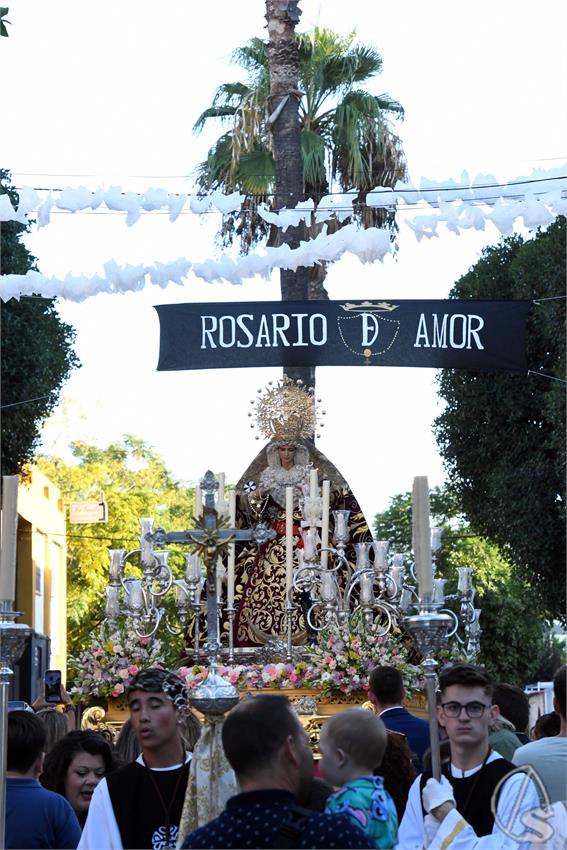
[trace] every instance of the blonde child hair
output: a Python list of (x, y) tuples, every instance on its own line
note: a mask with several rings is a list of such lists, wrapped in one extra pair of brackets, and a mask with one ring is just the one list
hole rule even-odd
[(343, 751), (353, 763), (368, 770), (369, 776), (381, 764), (387, 744), (387, 731), (382, 720), (373, 713), (361, 708), (349, 708), (333, 716), (326, 721), (323, 727), (326, 739), (335, 749)]

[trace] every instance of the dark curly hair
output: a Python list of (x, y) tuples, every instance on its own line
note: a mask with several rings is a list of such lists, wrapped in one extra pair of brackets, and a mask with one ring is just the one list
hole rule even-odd
[(384, 787), (390, 794), (395, 805), (398, 817), (398, 823), (402, 820), (410, 788), (416, 776), (416, 771), (412, 759), (412, 755), (405, 735), (392, 730), (388, 730), (387, 743), (380, 767), (374, 770), (374, 774), (382, 776), (384, 780)]
[(91, 730), (75, 730), (68, 733), (55, 744), (44, 760), (44, 768), (39, 780), (44, 787), (65, 797), (65, 785), (68, 769), (76, 753), (84, 752), (94, 755), (102, 755), (105, 767), (105, 775), (111, 772), (116, 766), (111, 746), (103, 736)]

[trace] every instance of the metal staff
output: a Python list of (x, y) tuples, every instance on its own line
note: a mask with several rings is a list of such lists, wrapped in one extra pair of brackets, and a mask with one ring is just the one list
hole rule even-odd
[(406, 617), (403, 621), (406, 628), (411, 635), (415, 646), (423, 657), (422, 665), (424, 669), (425, 684), (427, 697), (432, 767), (432, 776), (439, 781), (441, 774), (441, 768), (439, 734), (436, 713), (436, 673), (437, 665), (436, 656), (445, 643), (453, 624), (452, 618), (448, 615), (438, 611), (440, 605), (427, 602), (421, 602), (418, 609), (419, 613)]

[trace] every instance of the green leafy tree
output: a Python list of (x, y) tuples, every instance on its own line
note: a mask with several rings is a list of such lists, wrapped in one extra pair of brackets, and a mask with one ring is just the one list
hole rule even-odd
[[(357, 195), (354, 217), (366, 226), (393, 222), (393, 218), (382, 211), (366, 207), (363, 203), (366, 193), (377, 185), (391, 186), (406, 175), (406, 165), (401, 143), (390, 121), (392, 117), (403, 117), (403, 107), (387, 94), (372, 95), (363, 87), (382, 70), (382, 58), (373, 47), (357, 43), (355, 31), (344, 37), (325, 28), (316, 28), (311, 32), (296, 35), (299, 54), (299, 91), (287, 93), (297, 99), (305, 199), (310, 198), (317, 204), (330, 189), (344, 191), (356, 189)], [(263, 222), (255, 211), (258, 201), (268, 202), (274, 190), (277, 165), (273, 133), (279, 117), (270, 99), (270, 71), (267, 44), (257, 37), (234, 52), (233, 59), (247, 71), (247, 82), (222, 84), (216, 91), (212, 105), (199, 116), (194, 129), (199, 131), (212, 120), (229, 127), (210, 149), (207, 158), (198, 168), (198, 185), (204, 193), (219, 187), (227, 191), (239, 190), (250, 195), (240, 211), (224, 217), (221, 234), (224, 243), (230, 243), (237, 236), (245, 253), (256, 240), (269, 235), (269, 244), (276, 244), (279, 235)], [(326, 268), (319, 266), (309, 270), (310, 298), (327, 297), (322, 285)], [(314, 224), (308, 230), (312, 236), (323, 226)], [(282, 299), (290, 298), (282, 281)]]
[(531, 601), (552, 616), (565, 619), (565, 383), (565, 297), (566, 237), (565, 217), (561, 217), (527, 242), (518, 235), (502, 241), (498, 246), (486, 248), (477, 264), (455, 284), (449, 295), (454, 298), (535, 299), (527, 324), (527, 355), (530, 374), (445, 370), (439, 373), (438, 388), (446, 407), (435, 423), (436, 437), (452, 488), (476, 530), (497, 544), (513, 564), (518, 579), (531, 585)]
[[(437, 560), (437, 574), (447, 579), (446, 594), (455, 592), (457, 584), (456, 567), (473, 566), (473, 582), (476, 590), (475, 605), (482, 610), (480, 621), (482, 630), (479, 662), (487, 668), (495, 680), (515, 683), (521, 686), (535, 680), (534, 675), (548, 647), (550, 626), (534, 604), (533, 587), (515, 576), (514, 567), (498, 547), (476, 533), (464, 514), (458, 496), (448, 487), (432, 489), (430, 496), (431, 523), (443, 529), (442, 545)], [(407, 492), (393, 496), (388, 508), (375, 516), (374, 528), (376, 539), (391, 540), (391, 550), (409, 555), (411, 548), (411, 493)]]
[[(139, 547), (140, 517), (155, 517), (155, 526), (177, 531), (190, 526), (194, 510), (194, 491), (182, 487), (167, 470), (161, 457), (140, 439), (127, 435), (119, 442), (100, 448), (80, 442), (71, 443), (75, 462), (68, 463), (57, 457), (40, 456), (36, 465), (61, 489), (66, 502), (98, 500), (101, 490), (108, 505), (108, 521), (103, 524), (68, 525), (68, 623), (69, 653), (75, 655), (89, 646), (91, 637), (99, 628), (104, 616), (104, 591), (108, 582), (109, 548), (131, 551)], [(179, 548), (171, 554), (170, 562), (178, 578), (183, 575), (183, 556)], [(173, 639), (169, 643), (173, 658), (181, 652), (181, 639), (178, 647)]]
[[(1, 346), (1, 388), (2, 410), (1, 435), (1, 475), (17, 474), (29, 462), (33, 460), (39, 440), (41, 426), (58, 403), (61, 389), (73, 369), (80, 365), (73, 349), (75, 333), (72, 327), (61, 320), (57, 312), (54, 299), (35, 297), (25, 297), (20, 300), (11, 299), (0, 304)], [(29, 226), (11, 221), (1, 224), (0, 270), (4, 274), (24, 274), (31, 269), (36, 269), (36, 258), (31, 255), (21, 240)], [(15, 206), (19, 201), (16, 192), (11, 188), (9, 172), (0, 169), (0, 194), (7, 193)]]
[(9, 11), (9, 7), (0, 7), (0, 36), (4, 37), (8, 37), (9, 34), (5, 24), (12, 24), (6, 17)]

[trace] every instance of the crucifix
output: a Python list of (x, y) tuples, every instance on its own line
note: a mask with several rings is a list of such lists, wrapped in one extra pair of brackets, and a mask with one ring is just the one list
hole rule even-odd
[[(218, 622), (219, 610), (219, 602), (217, 592), (217, 567), (219, 556), (223, 554), (232, 542), (253, 540), (258, 547), (273, 539), (276, 533), (259, 522), (254, 528), (244, 529), (230, 528), (215, 506), (215, 495), (219, 489), (219, 482), (209, 469), (199, 483), (205, 498), (202, 516), (197, 519), (193, 518), (196, 528), (177, 532), (167, 532), (161, 528), (146, 533), (143, 539), (150, 545), (163, 546), (170, 543), (185, 544), (194, 544), (195, 553), (203, 559), (206, 565), (207, 639), (205, 651), (211, 664), (216, 663), (220, 654), (220, 646)], [(235, 610), (233, 605), (228, 605), (227, 610), (229, 617), (229, 664), (234, 661), (234, 639), (232, 626)], [(195, 651), (198, 655), (198, 637), (199, 623), (196, 615), (195, 630)]]

